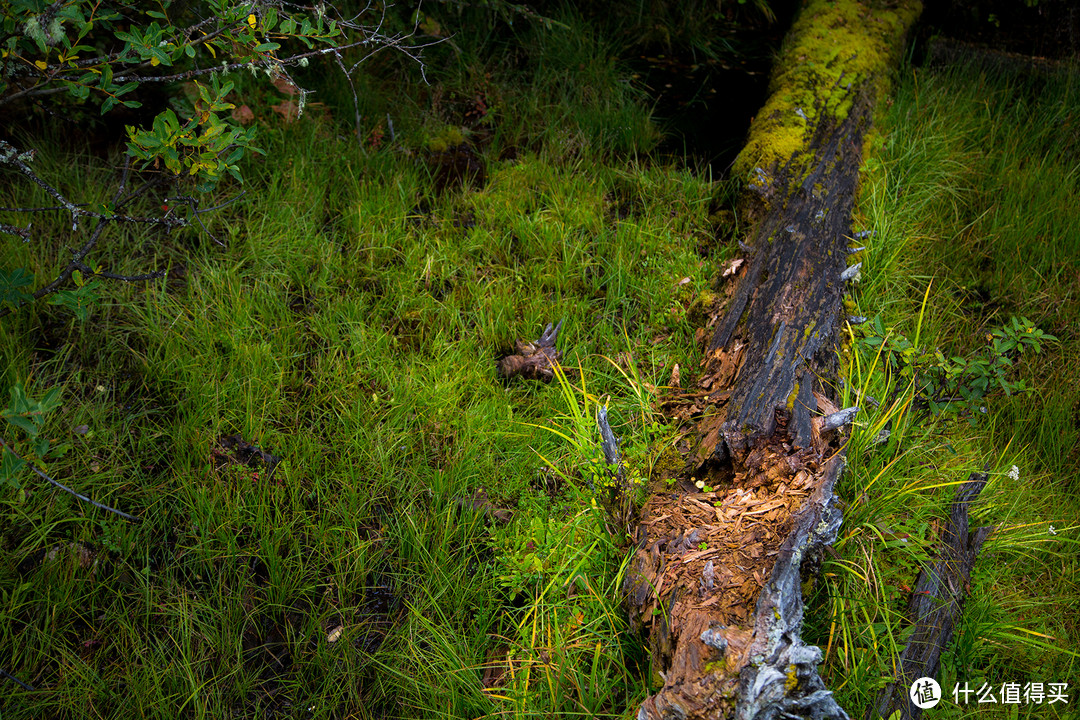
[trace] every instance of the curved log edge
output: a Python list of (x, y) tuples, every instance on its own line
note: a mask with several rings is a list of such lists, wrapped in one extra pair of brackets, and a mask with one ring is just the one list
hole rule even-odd
[[(829, 100), (818, 104), (804, 126), (798, 153), (760, 173), (765, 179), (748, 187), (763, 200), (745, 262), (724, 272), (725, 301), (698, 336), (709, 343), (697, 387), (668, 401), (676, 416), (697, 421), (697, 442), (682, 448), (684, 468), (675, 492), (657, 493), (645, 504), (637, 533), (637, 548), (624, 584), (632, 626), (649, 634), (654, 669), (664, 684), (641, 706), (637, 718), (774, 718), (783, 714), (848, 719), (816, 673), (822, 652), (802, 642), (801, 566), (835, 539), (841, 520), (832, 490), (844, 465), (840, 432), (853, 415), (835, 406), (827, 379), (835, 370), (845, 282), (858, 274), (849, 267), (850, 220), (862, 154), (862, 142), (878, 92), (878, 77), (861, 66), (845, 70), (864, 49), (845, 50), (821, 39), (856, 31), (888, 64), (875, 69), (887, 73), (917, 12), (918, 2), (902, 2), (904, 21), (881, 21), (882, 12), (851, 0), (812, 0), (792, 31), (811, 35), (826, 54), (817, 64), (800, 55), (788, 59), (816, 78), (816, 64), (830, 68)], [(758, 121), (765, 128), (775, 124), (768, 101)], [(789, 41), (786, 56), (806, 43), (798, 37)], [(790, 68), (779, 72), (788, 84), (799, 74)], [(773, 94), (788, 92), (782, 83)], [(817, 12), (825, 26), (814, 25)]]

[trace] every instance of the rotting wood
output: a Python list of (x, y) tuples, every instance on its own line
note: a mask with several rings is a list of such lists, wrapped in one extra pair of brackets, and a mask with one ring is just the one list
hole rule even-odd
[(920, 573), (909, 601), (907, 616), (915, 626), (900, 657), (896, 681), (881, 690), (875, 704), (867, 712), (866, 719), (891, 718), (898, 709), (903, 720), (916, 720), (922, 711), (912, 702), (909, 691), (916, 680), (923, 677), (936, 678), (939, 668), (940, 656), (951, 639), (956, 624), (960, 617), (972, 569), (983, 544), (992, 531), (994, 526), (985, 526), (969, 531), (968, 507), (980, 494), (987, 481), (987, 474), (973, 473), (958, 491), (950, 512), (949, 520), (942, 533), (941, 549), (935, 562)]
[(555, 327), (549, 322), (539, 339), (533, 342), (519, 340), (515, 342), (516, 353), (508, 355), (499, 360), (497, 365), (500, 374), (508, 379), (518, 376), (550, 382), (554, 377), (554, 368), (562, 357), (562, 353), (556, 347), (557, 337), (564, 321), (560, 321)]
[[(817, 674), (821, 651), (802, 642), (801, 565), (834, 540), (842, 518), (832, 490), (844, 466), (841, 432), (855, 410), (836, 406), (828, 380), (835, 372), (845, 284), (859, 273), (850, 261), (851, 217), (864, 136), (880, 85), (862, 69), (847, 74), (844, 51), (832, 54), (832, 87), (818, 88), (829, 96), (812, 108), (792, 108), (806, 124), (800, 152), (783, 163), (754, 168), (758, 181), (752, 181), (754, 225), (744, 264), (718, 278), (724, 299), (698, 337), (707, 342), (704, 366), (695, 386), (666, 401), (672, 416), (696, 422), (696, 441), (682, 448), (685, 467), (673, 492), (656, 493), (646, 502), (636, 536), (638, 546), (624, 585), (632, 625), (648, 634), (655, 669), (663, 686), (640, 707), (638, 719), (817, 717), (848, 718)], [(918, 3), (900, 3), (907, 13), (902, 21), (878, 22), (873, 9), (855, 2), (811, 2), (827, 26), (811, 31), (819, 38), (834, 34), (839, 20), (878, 34), (885, 25), (893, 30), (876, 40), (895, 51), (918, 10)], [(806, 64), (803, 56), (786, 58)], [(771, 114), (764, 122), (778, 124)]]

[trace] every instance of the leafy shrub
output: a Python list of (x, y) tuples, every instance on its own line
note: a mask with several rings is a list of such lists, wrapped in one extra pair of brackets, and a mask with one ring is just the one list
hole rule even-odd
[(1040, 354), (1043, 343), (1057, 341), (1055, 336), (1045, 333), (1026, 318), (1012, 318), (1009, 323), (986, 335), (987, 346), (965, 357), (946, 357), (940, 349), (921, 347), (890, 327), (885, 327), (879, 315), (870, 323), (861, 343), (878, 354), (887, 372), (913, 384), (925, 410), (935, 415), (948, 411), (969, 413), (974, 417), (982, 413), (981, 403), (987, 395), (999, 389), (1007, 395), (1029, 391), (1024, 379), (1013, 378), (1014, 359), (1028, 351)]

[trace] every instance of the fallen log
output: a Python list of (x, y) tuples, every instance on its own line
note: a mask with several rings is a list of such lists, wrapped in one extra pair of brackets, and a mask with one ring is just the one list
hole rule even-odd
[(862, 140), (887, 73), (919, 8), (916, 2), (894, 3), (889, 13), (849, 0), (810, 2), (791, 31), (772, 95), (751, 130), (751, 139), (734, 168), (750, 177), (745, 212), (755, 218), (746, 260), (724, 283), (726, 295), (701, 337), (708, 341), (704, 368), (691, 395), (697, 429), (675, 492), (657, 492), (645, 503), (637, 533), (637, 549), (624, 585), (632, 625), (648, 634), (660, 690), (643, 703), (637, 718), (848, 718), (816, 673), (821, 651), (802, 642), (801, 566), (835, 538), (841, 519), (832, 489), (844, 465), (841, 434), (856, 410), (836, 407), (828, 379), (835, 371), (845, 283), (857, 277), (858, 267), (849, 263), (850, 220), (862, 154)]
[(902, 720), (915, 720), (922, 714), (909, 694), (914, 682), (923, 677), (935, 678), (938, 674), (940, 657), (952, 637), (955, 626), (961, 616), (971, 572), (983, 543), (993, 530), (993, 526), (985, 526), (969, 531), (968, 507), (978, 496), (987, 482), (987, 475), (973, 472), (958, 492), (950, 511), (949, 520), (942, 533), (940, 550), (936, 561), (920, 573), (909, 601), (907, 616), (913, 623), (914, 628), (900, 657), (896, 681), (881, 689), (875, 704), (866, 713), (867, 720), (892, 717), (898, 709)]

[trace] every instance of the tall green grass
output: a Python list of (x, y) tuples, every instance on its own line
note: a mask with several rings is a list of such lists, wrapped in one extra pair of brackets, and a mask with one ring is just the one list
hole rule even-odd
[(954, 684), (1069, 682), (1071, 703), (1080, 660), (1080, 630), (1076, 612), (1080, 589), (1076, 579), (1080, 504), (1077, 500), (1080, 378), (1074, 350), (1080, 325), (1080, 212), (1075, 200), (1080, 184), (1077, 133), (1068, 131), (1080, 116), (1080, 85), (1075, 67), (1037, 74), (971, 65), (906, 70), (864, 172), (857, 228), (875, 231), (864, 252), (863, 279), (856, 293), (854, 314), (881, 317), (888, 336), (906, 335), (921, 354), (940, 348), (947, 357), (984, 352), (990, 331), (1022, 315), (1060, 341), (1016, 359), (1014, 371), (1032, 390), (1020, 395), (991, 394), (975, 406), (937, 416), (920, 411), (915, 383), (882, 371), (880, 347), (862, 342), (863, 330), (853, 328), (844, 359), (847, 398), (862, 409), (848, 446), (849, 469), (838, 489), (847, 506), (836, 558), (825, 562), (823, 591), (813, 597), (809, 634), (827, 649), (823, 676), (850, 713), (861, 716), (894, 670), (895, 660), (906, 639), (904, 608), (917, 571), (933, 558), (934, 544), (956, 488), (972, 470), (989, 470), (990, 480), (972, 514), (972, 525), (996, 525), (976, 565), (962, 623), (944, 656), (940, 678), (946, 698), (933, 712), (945, 716), (1073, 717), (1072, 704), (1001, 706), (953, 703)]
[[(398, 139), (359, 147), (352, 133), (351, 98), (327, 89), (301, 122), (282, 126), (266, 108), (277, 100), (249, 87), (267, 155), (248, 160), (244, 198), (204, 218), (217, 243), (196, 228), (167, 235), (127, 227), (111, 232), (91, 261), (119, 274), (169, 266), (169, 280), (151, 285), (100, 283), (103, 300), (84, 324), (54, 306), (38, 302), (0, 323), (4, 383), (63, 387), (63, 406), (49, 418), (44, 433), (74, 446), (47, 471), (77, 489), (143, 519), (130, 525), (31, 480), (0, 492), (0, 667), (37, 689), (4, 685), (2, 717), (352, 717), (623, 716), (648, 690), (645, 650), (626, 631), (617, 590), (626, 540), (607, 519), (585, 477), (589, 458), (545, 426), (573, 412), (567, 400), (580, 397), (591, 409), (576, 420), (587, 428), (597, 401), (605, 402), (624, 445), (647, 443), (647, 387), (663, 384), (673, 365), (695, 363), (688, 307), (710, 280), (712, 267), (695, 249), (714, 232), (709, 216), (717, 192), (709, 178), (652, 165), (639, 154), (656, 141), (649, 117), (594, 31), (573, 18), (552, 30), (524, 30), (518, 57), (505, 35), (490, 50), (441, 65), (430, 86), (367, 76), (365, 108), (392, 108)], [(495, 359), (562, 318), (559, 346), (588, 387), (502, 380)], [(429, 136), (458, 124), (487, 168), (484, 185), (435, 191)], [(35, 166), (66, 192), (108, 193), (112, 175), (97, 162), (46, 138)], [(42, 215), (34, 221), (42, 243), (4, 245), (2, 263), (47, 277), (66, 252), (43, 238), (64, 236), (65, 220)], [(274, 471), (221, 462), (220, 438), (236, 434), (283, 459)], [(458, 108), (432, 101), (434, 95), (496, 99), (488, 123), (469, 127)], [(4, 183), (2, 206), (39, 203), (26, 184)], [(585, 67), (580, 83), (557, 81), (569, 66)], [(553, 484), (545, 458), (566, 477)], [(491, 505), (472, 502), (483, 488)], [(513, 513), (503, 525), (494, 509)]]

